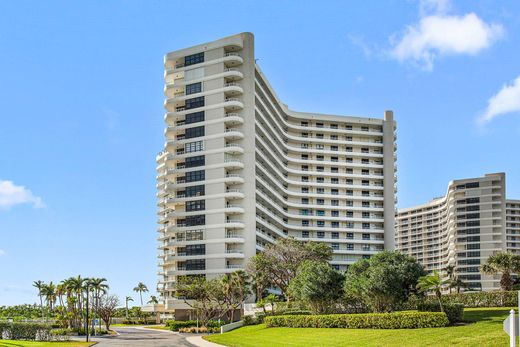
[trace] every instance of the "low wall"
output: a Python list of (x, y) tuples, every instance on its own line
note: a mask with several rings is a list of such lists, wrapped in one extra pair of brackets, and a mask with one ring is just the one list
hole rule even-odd
[(238, 328), (243, 326), (244, 322), (243, 321), (239, 321), (237, 322), (236, 322), (228, 324), (221, 326), (221, 334)]

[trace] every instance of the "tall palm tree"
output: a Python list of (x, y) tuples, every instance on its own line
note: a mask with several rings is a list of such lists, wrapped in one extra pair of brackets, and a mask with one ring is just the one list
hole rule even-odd
[(33, 282), (33, 287), (37, 288), (38, 290), (38, 295), (40, 299), (40, 306), (42, 313), (42, 319), (44, 319), (43, 299), (43, 295), (42, 290), (45, 285), (45, 284), (43, 281), (39, 280)]
[(143, 306), (142, 293), (144, 292), (148, 292), (148, 288), (147, 287), (144, 283), (140, 282), (139, 282), (137, 286), (133, 288), (133, 291), (139, 293), (140, 297), (141, 306)]
[(56, 285), (56, 295), (58, 299), (59, 305), (63, 307), (64, 306), (63, 297), (64, 293), (65, 295), (65, 286), (62, 284), (64, 283), (60, 283)]
[(455, 287), (451, 285), (452, 284), (450, 283), (455, 281), (455, 266), (453, 265), (448, 265), (445, 269), (447, 275), (450, 282), (449, 289), (450, 295), (452, 291), (452, 287), (453, 288)]
[(49, 284), (45, 285), (42, 289), (42, 293), (45, 298), (46, 301), (50, 311), (54, 310), (53, 309), (53, 304), (55, 303), (56, 299), (56, 287), (52, 281)]
[(438, 272), (434, 271), (432, 275), (426, 275), (419, 278), (417, 286), (417, 289), (421, 292), (433, 291), (439, 303), (441, 312), (444, 312), (442, 301), (442, 289), (450, 280), (443, 280)]
[(449, 285), (450, 289), (450, 293), (452, 288), (456, 288), (456, 292), (459, 293), (460, 293), (460, 289), (464, 288), (468, 288), (468, 285), (458, 277), (455, 277), (455, 279), (449, 282), (451, 283)]
[(151, 295), (150, 298), (150, 300), (146, 303), (151, 304), (158, 304), (158, 300), (156, 296), (155, 295)]
[[(89, 286), (93, 292), (93, 294), (94, 318), (99, 306), (99, 301), (102, 294), (106, 294), (109, 288), (108, 284), (104, 283), (107, 281), (106, 278), (90, 278), (88, 281)], [(99, 319), (99, 325), (101, 325), (101, 321)]]
[(508, 291), (512, 290), (513, 282), (511, 277), (511, 273), (517, 272), (516, 273), (520, 272), (520, 256), (507, 252), (500, 252), (493, 255), (488, 258), (486, 263), (482, 267), (482, 271), (487, 274), (493, 274), (502, 273), (501, 280), (500, 279), (501, 290)]
[(128, 296), (126, 296), (125, 301), (126, 315), (126, 319), (128, 319), (128, 302), (130, 301), (134, 301), (132, 297)]

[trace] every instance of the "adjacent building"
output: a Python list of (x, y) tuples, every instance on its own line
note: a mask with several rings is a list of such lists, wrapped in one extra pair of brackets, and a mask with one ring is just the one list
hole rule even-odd
[(159, 228), (159, 291), (165, 300), (165, 311), (186, 308), (173, 297), (173, 289), (180, 276), (203, 275), (210, 278), (244, 268), (248, 259), (278, 238), (293, 237), (298, 239), (325, 242), (333, 249), (332, 265), (341, 271), (357, 260), (394, 247), (394, 230), (396, 182), (396, 128), (392, 111), (386, 111), (383, 118), (340, 116), (290, 111), (280, 100), (255, 62), (253, 34), (243, 33), (170, 53), (165, 56), (165, 148), (157, 157), (157, 185)]
[(449, 264), (455, 266), (456, 275), (468, 285), (470, 290), (495, 290), (500, 288), (500, 276), (482, 274), (480, 268), (490, 255), (503, 251), (518, 253), (520, 249), (520, 200), (506, 200), (506, 177), (504, 173), (492, 173), (481, 177), (455, 180), (449, 183), (446, 195), (435, 199), (425, 204), (409, 208), (399, 209), (396, 216), (396, 248), (401, 251), (414, 257), (429, 271), (444, 271)]

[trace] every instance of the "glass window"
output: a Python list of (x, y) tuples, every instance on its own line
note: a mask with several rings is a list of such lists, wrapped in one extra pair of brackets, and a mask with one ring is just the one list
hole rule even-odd
[(185, 108), (186, 110), (195, 108), (202, 107), (205, 105), (205, 100), (203, 96), (202, 96), (200, 97), (199, 97), (188, 99), (185, 102)]
[(203, 126), (197, 126), (199, 127), (195, 127), (186, 129), (185, 134), (185, 139), (187, 139), (199, 137), (204, 136), (205, 132), (205, 127)]
[(205, 193), (205, 186), (203, 185), (199, 185), (195, 186), (187, 187), (185, 191), (185, 195), (186, 197), (203, 196)]
[(205, 210), (205, 200), (198, 200), (194, 201), (189, 201), (185, 203), (185, 208), (186, 212), (197, 211)]
[(185, 167), (188, 168), (200, 166), (204, 166), (205, 164), (205, 156), (202, 155), (200, 156), (189, 157), (185, 158)]
[(186, 172), (185, 179), (187, 183), (192, 182), (201, 181), (205, 180), (205, 171), (203, 170), (200, 170), (196, 171)]
[(204, 149), (203, 146), (203, 141), (197, 141), (193, 142), (187, 143), (185, 145), (185, 152), (188, 153), (194, 152), (201, 151)]
[(200, 111), (194, 113), (186, 114), (185, 119), (185, 124), (190, 124), (204, 121), (205, 117), (205, 115), (204, 111)]
[(202, 91), (202, 83), (200, 82), (197, 83), (189, 84), (185, 86), (185, 94), (188, 95), (198, 93)]
[(204, 62), (204, 52), (199, 52), (201, 53), (198, 53), (190, 55), (184, 57), (184, 65), (187, 66)]

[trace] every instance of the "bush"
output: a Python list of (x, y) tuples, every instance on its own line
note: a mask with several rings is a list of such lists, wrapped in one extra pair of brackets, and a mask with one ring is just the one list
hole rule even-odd
[(443, 303), (460, 303), (467, 307), (516, 307), (518, 304), (518, 291), (493, 291), (491, 292), (472, 292), (447, 294), (442, 296)]
[(180, 327), (179, 332), (184, 333), (218, 333), (220, 332), (220, 328), (212, 327), (198, 327), (200, 328), (194, 327), (184, 327), (186, 328), (181, 328)]
[(265, 318), (265, 322), (268, 327), (318, 328), (339, 328), (362, 329), (404, 329), (425, 328), (444, 327), (448, 325), (449, 321), (445, 313), (441, 312), (397, 312), (393, 313), (350, 314), (314, 315), (304, 315), (270, 316)]
[(51, 330), (51, 326), (46, 324), (38, 323), (29, 323), (7, 322), (0, 322), (0, 340), (4, 334), (7, 339), (18, 340), (31, 340), (50, 341), (52, 336), (50, 332)]
[[(443, 308), (449, 320), (450, 324), (454, 324), (463, 320), (464, 305), (460, 303), (447, 303), (443, 304)], [(425, 303), (419, 303), (417, 306), (418, 311), (425, 312), (423, 311), (430, 312), (441, 312), (440, 305), (437, 303), (431, 303), (427, 302)]]
[[(181, 321), (173, 320), (169, 320), (165, 322), (165, 326), (171, 330), (174, 331), (180, 331), (180, 329), (187, 328), (196, 327), (197, 325), (197, 321), (193, 320)], [(219, 322), (214, 320), (210, 320), (207, 325), (207, 328), (215, 328), (220, 329), (220, 326), (226, 324), (224, 321)], [(201, 327), (200, 322), (199, 323), (199, 327)]]
[(242, 320), (243, 320), (245, 326), (258, 324), (257, 320), (254, 316), (250, 315), (246, 315), (248, 316), (244, 316)]
[(275, 315), (311, 315), (312, 313), (311, 311), (307, 310), (286, 310), (288, 311), (284, 311), (276, 312)]

